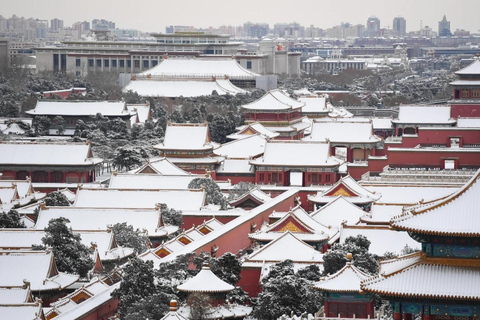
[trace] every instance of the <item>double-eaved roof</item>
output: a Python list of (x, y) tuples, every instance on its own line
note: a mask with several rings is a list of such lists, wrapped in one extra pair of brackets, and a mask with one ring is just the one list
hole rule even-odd
[(476, 301), (480, 301), (480, 280), (479, 263), (466, 266), (461, 266), (450, 264), (443, 264), (437, 260), (427, 258), (424, 253), (419, 252), (395, 259), (380, 262), (380, 274), (363, 281), (361, 284), (361, 288), (366, 291), (387, 296), (422, 299), (463, 300)]
[(35, 142), (0, 142), (0, 166), (25, 165), (62, 166), (89, 166), (101, 163), (103, 159), (94, 158), (89, 143), (57, 143)]
[(238, 64), (236, 60), (232, 59), (198, 59), (176, 58), (169, 58), (164, 60), (156, 66), (141, 73), (139, 75), (157, 77), (177, 77), (205, 78), (218, 77), (223, 78), (226, 76), (232, 79), (254, 79), (259, 76), (259, 75), (245, 69)]
[(290, 111), (298, 109), (300, 110), (304, 105), (305, 107), (305, 102), (301, 102), (291, 98), (286, 95), (281, 91), (277, 89), (266, 92), (266, 94), (257, 100), (249, 104), (243, 105), (242, 108), (248, 111)]
[(339, 166), (340, 161), (330, 156), (330, 146), (328, 143), (312, 141), (278, 141), (268, 141), (265, 145), (264, 155), (257, 159), (251, 161), (251, 164), (259, 166), (281, 166), (302, 167), (306, 166), (319, 167), (334, 167)]
[(474, 60), (474, 62), (463, 68), (455, 72), (455, 74), (460, 75), (480, 75), (480, 61), (478, 58)]
[(81, 100), (77, 101), (65, 100), (47, 100), (42, 101), (38, 101), (34, 109), (25, 112), (32, 116), (86, 116), (95, 115), (99, 113), (107, 117), (124, 117), (134, 115), (136, 112), (129, 111), (124, 101), (85, 101)]
[(195, 97), (212, 95), (214, 91), (219, 95), (234, 95), (248, 92), (232, 84), (228, 78), (224, 79), (217, 79), (213, 78), (207, 79), (198, 79), (198, 78), (189, 80), (185, 78), (180, 79), (168, 78), (165, 79), (146, 79), (132, 80), (123, 90), (124, 92), (131, 91), (136, 92), (138, 95), (146, 97), (168, 97), (172, 98), (183, 97)]
[(413, 209), (391, 219), (391, 226), (398, 230), (404, 230), (409, 232), (436, 235), (453, 236), (480, 237), (480, 170), (478, 170), (474, 176), (461, 188), (446, 198), (426, 204), (418, 206)]

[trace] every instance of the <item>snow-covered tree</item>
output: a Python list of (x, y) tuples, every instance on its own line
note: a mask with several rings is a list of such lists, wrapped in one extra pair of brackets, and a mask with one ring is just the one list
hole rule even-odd
[[(261, 320), (273, 320), (278, 319), (281, 315), (295, 313), (295, 314), (310, 313), (315, 313), (321, 308), (321, 300), (320, 296), (312, 287), (313, 283), (299, 276), (294, 273), (293, 264), (292, 260), (287, 260), (272, 267), (269, 275), (262, 280), (262, 285), (263, 289), (254, 305), (252, 316)], [(273, 270), (274, 274), (271, 274)]]
[(70, 206), (70, 203), (67, 198), (64, 194), (58, 191), (54, 191), (50, 193), (49, 193), (45, 199), (44, 200), (45, 204), (48, 206)]
[(7, 212), (8, 213), (2, 212), (0, 212), (0, 228), (26, 228), (25, 224), (21, 220), (17, 210), (13, 209), (12, 209)]
[(353, 256), (353, 264), (363, 271), (369, 274), (374, 274), (378, 272), (378, 265), (377, 256), (370, 254), (368, 251), (370, 245), (370, 241), (363, 235), (359, 235), (355, 237), (349, 237), (346, 239), (344, 244), (334, 244), (325, 254), (323, 258), (324, 262), (324, 275), (333, 274), (343, 268), (348, 260), (346, 259), (347, 253), (351, 253)]
[(221, 210), (226, 210), (228, 206), (228, 203), (226, 199), (223, 195), (219, 187), (212, 179), (208, 178), (195, 178), (189, 183), (188, 188), (191, 189), (199, 189), (204, 188), (206, 193), (206, 200), (207, 204), (213, 204), (221, 206)]
[(117, 148), (114, 154), (113, 161), (114, 165), (123, 168), (123, 167), (129, 170), (133, 167), (141, 164), (142, 160), (141, 156), (138, 150), (137, 150), (131, 146), (126, 146)]
[(146, 235), (139, 230), (135, 230), (132, 225), (128, 225), (125, 221), (124, 223), (118, 223), (113, 226), (112, 230), (117, 244), (124, 247), (133, 248), (136, 253), (140, 253), (144, 252), (147, 248), (148, 239)]
[(166, 204), (161, 204), (161, 207), (160, 212), (162, 216), (164, 223), (177, 226), (181, 226), (183, 222), (183, 216), (182, 211), (173, 209), (172, 207), (170, 210)]
[(158, 293), (155, 283), (155, 275), (152, 261), (143, 261), (137, 258), (133, 258), (123, 267), (123, 277), (119, 288), (112, 292), (112, 296), (119, 300), (119, 305), (118, 309), (121, 319), (128, 318), (128, 311), (133, 305)]
[(254, 184), (250, 182), (239, 182), (238, 184), (234, 185), (232, 189), (229, 190), (229, 200), (231, 200), (239, 198), (250, 191), (255, 188), (255, 184)]
[(92, 252), (93, 251), (82, 243), (80, 234), (73, 233), (72, 229), (67, 226), (70, 221), (63, 217), (50, 220), (48, 225), (45, 229), (45, 235), (42, 239), (43, 245), (32, 245), (33, 249), (44, 249), (47, 247), (51, 247), (56, 260), (58, 271), (78, 274), (83, 278), (93, 268), (94, 262), (91, 257)]

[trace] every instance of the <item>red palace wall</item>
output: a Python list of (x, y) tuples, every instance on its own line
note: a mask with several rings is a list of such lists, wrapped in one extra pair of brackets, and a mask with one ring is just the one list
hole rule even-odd
[(261, 291), (260, 278), (261, 272), (261, 268), (243, 268), (240, 274), (241, 278), (237, 285), (238, 286), (242, 287), (244, 291), (246, 291), (249, 295), (249, 297), (257, 297)]
[(112, 298), (106, 302), (98, 308), (89, 313), (78, 318), (78, 319), (83, 320), (100, 320), (107, 319), (112, 316), (117, 312), (118, 306), (118, 301), (119, 300)]
[(211, 220), (214, 217), (222, 223), (225, 224), (233, 220), (239, 216), (215, 216), (214, 214), (208, 215), (206, 214), (201, 216), (195, 215), (188, 215), (188, 212), (187, 212), (183, 214), (183, 223), (181, 228), (187, 230), (194, 226), (195, 225), (196, 226), (200, 225), (205, 221)]
[(237, 184), (240, 182), (248, 182), (255, 183), (255, 175), (243, 176), (239, 176), (223, 174), (217, 174), (215, 180), (220, 181), (226, 181), (231, 180), (229, 181), (233, 184)]
[[(254, 215), (249, 219), (238, 225), (231, 230), (221, 234), (219, 236), (203, 246), (196, 249), (195, 252), (199, 253), (203, 251), (207, 252), (211, 252), (213, 247), (217, 247), (216, 256), (220, 256), (228, 252), (236, 254), (239, 250), (247, 248), (251, 245), (251, 241), (248, 237), (248, 234), (260, 228), (264, 221), (268, 221), (268, 216), (275, 211), (288, 211), (290, 208), (295, 206), (295, 198), (297, 195), (296, 193), (281, 201), (271, 206), (265, 205), (261, 206), (266, 206), (265, 210), (258, 212), (260, 207), (253, 210), (258, 213)], [(254, 230), (251, 229), (254, 224), (255, 226)]]
[(480, 104), (478, 105), (474, 105), (468, 104), (464, 105), (460, 104), (452, 104), (451, 107), (451, 115), (453, 118), (464, 117), (480, 117)]

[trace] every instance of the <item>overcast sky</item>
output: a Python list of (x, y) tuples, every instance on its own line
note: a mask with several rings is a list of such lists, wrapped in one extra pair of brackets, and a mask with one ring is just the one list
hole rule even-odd
[(403, 16), (407, 21), (407, 31), (419, 30), (421, 21), (424, 26), (430, 26), (437, 32), (439, 22), (445, 14), (451, 22), (451, 30), (464, 29), (474, 32), (480, 31), (480, 0), (313, 0), (296, 1), (276, 0), (243, 0), (239, 1), (225, 0), (28, 0), (1, 0), (0, 14), (7, 18), (14, 14), (28, 18), (50, 19), (55, 18), (63, 19), (67, 27), (78, 21), (90, 21), (96, 18), (115, 21), (117, 28), (136, 29), (149, 32), (164, 32), (167, 25), (189, 25), (197, 27), (204, 27), (226, 25), (238, 25), (248, 21), (269, 23), (272, 28), (274, 23), (296, 21), (305, 26), (313, 25), (324, 29), (345, 22), (365, 24), (368, 17), (377, 16), (381, 21), (381, 28), (391, 26), (394, 16)]

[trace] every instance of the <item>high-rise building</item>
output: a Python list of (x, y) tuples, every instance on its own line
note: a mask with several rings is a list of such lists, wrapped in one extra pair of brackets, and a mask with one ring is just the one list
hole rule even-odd
[(393, 26), (392, 28), (395, 34), (400, 36), (404, 36), (406, 33), (406, 22), (405, 18), (398, 16), (400, 17), (395, 17), (393, 21)]
[(265, 36), (269, 33), (269, 25), (265, 23), (256, 23), (246, 22), (248, 23), (244, 23), (243, 28), (244, 26), (244, 31), (248, 37), (255, 38), (259, 38), (259, 39)]
[(92, 21), (92, 29), (95, 30), (102, 30), (115, 29), (115, 27), (116, 27), (114, 22), (105, 20), (106, 19), (95, 19), (93, 20)]
[(52, 31), (56, 31), (64, 27), (64, 21), (56, 18), (50, 20), (50, 30)]
[(373, 37), (377, 36), (380, 30), (380, 21), (377, 17), (373, 16), (372, 15), (369, 19), (368, 17), (366, 28), (365, 35), (369, 37)]
[(448, 37), (452, 35), (451, 33), (450, 26), (450, 21), (447, 21), (446, 16), (444, 15), (442, 20), (438, 22), (438, 36), (441, 37)]

